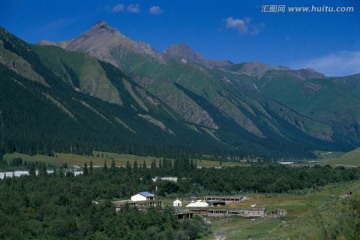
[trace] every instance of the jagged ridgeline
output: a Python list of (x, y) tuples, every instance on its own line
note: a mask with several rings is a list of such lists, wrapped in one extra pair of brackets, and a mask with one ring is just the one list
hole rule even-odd
[(260, 63), (250, 63), (234, 64), (228, 61), (208, 60), (184, 44), (174, 45), (163, 52), (158, 52), (145, 43), (133, 41), (102, 21), (78, 38), (60, 43), (43, 42), (39, 45), (30, 45), (2, 29), (0, 41), (1, 101), (3, 142), (2, 147), (4, 152), (44, 153), (48, 154), (55, 151), (66, 152), (89, 153), (93, 150), (98, 150), (156, 156), (176, 156), (181, 154), (204, 155), (214, 155), (259, 156), (267, 159), (312, 157), (312, 150), (350, 150), (359, 145), (360, 133), (359, 127), (360, 111), (360, 95), (348, 86), (356, 86), (359, 75), (342, 78), (331, 79), (310, 69), (292, 70), (286, 67), (270, 67)]

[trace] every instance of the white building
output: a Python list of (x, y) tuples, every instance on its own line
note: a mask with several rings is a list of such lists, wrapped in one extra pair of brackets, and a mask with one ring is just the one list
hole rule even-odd
[(295, 163), (293, 162), (278, 162), (279, 164), (286, 165), (291, 165)]
[(131, 197), (131, 201), (139, 201), (154, 200), (155, 196), (154, 194), (147, 192), (141, 192)]
[(178, 199), (176, 199), (173, 203), (173, 207), (181, 207), (182, 206), (182, 202)]
[(208, 207), (209, 205), (209, 204), (201, 200), (197, 200), (196, 202), (192, 201), (191, 203), (186, 206), (187, 207), (197, 208), (198, 207)]
[(178, 178), (176, 177), (159, 177), (161, 178), (156, 177), (151, 179), (154, 181), (152, 182), (156, 182), (158, 179), (163, 180), (171, 181), (176, 182), (178, 181)]

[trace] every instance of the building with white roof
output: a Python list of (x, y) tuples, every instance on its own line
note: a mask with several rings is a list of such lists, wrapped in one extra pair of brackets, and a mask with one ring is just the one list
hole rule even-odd
[(131, 199), (131, 201), (140, 201), (153, 200), (155, 199), (155, 195), (151, 193), (147, 192), (141, 192), (137, 194), (132, 196)]
[(201, 200), (197, 200), (196, 202), (192, 201), (191, 203), (186, 206), (187, 207), (195, 208), (200, 207), (208, 207), (209, 205), (209, 204)]
[(181, 207), (182, 206), (182, 202), (178, 199), (176, 199), (173, 203), (173, 207)]

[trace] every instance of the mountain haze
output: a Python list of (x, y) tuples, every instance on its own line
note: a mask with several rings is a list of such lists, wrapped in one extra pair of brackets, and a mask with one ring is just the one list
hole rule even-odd
[[(5, 31), (1, 31), (1, 49), (0, 62), (9, 84), (32, 84), (45, 89), (49, 88), (64, 97), (54, 97), (52, 93), (43, 93), (48, 104), (52, 104), (65, 113), (64, 117), (77, 120), (78, 128), (86, 127), (85, 135), (97, 129), (98, 135), (95, 139), (99, 146), (91, 142), (91, 148), (110, 148), (99, 142), (112, 140), (113, 151), (122, 152), (126, 149), (136, 149), (138, 153), (141, 144), (141, 154), (149, 154), (149, 149), (158, 153), (175, 149), (196, 153), (262, 156), (266, 158), (301, 157), (310, 157), (314, 149), (327, 150), (349, 150), (360, 145), (360, 109), (356, 107), (360, 105), (360, 95), (348, 88), (349, 84), (356, 86), (360, 75), (335, 79), (327, 78), (322, 74), (310, 69), (293, 70), (283, 66), (270, 67), (258, 62), (236, 64), (222, 60), (208, 60), (184, 44), (174, 44), (163, 52), (156, 51), (148, 44), (132, 40), (101, 20), (76, 39), (55, 43), (43, 41), (36, 45), (28, 45)], [(84, 109), (97, 116), (97, 124), (88, 119), (83, 122), (78, 121), (80, 112), (63, 105), (61, 100), (81, 103)], [(27, 60), (27, 50), (33, 54), (31, 61)], [(100, 122), (106, 122), (105, 127), (100, 127)], [(26, 85), (25, 90), (34, 88)], [(115, 137), (117, 130), (119, 139)]]

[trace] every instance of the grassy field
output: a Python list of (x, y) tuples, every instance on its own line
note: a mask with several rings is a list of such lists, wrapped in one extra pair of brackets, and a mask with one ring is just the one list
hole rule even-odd
[[(15, 158), (21, 158), (25, 161), (30, 162), (34, 162), (38, 161), (57, 166), (62, 166), (65, 162), (70, 167), (80, 167), (84, 166), (85, 162), (90, 163), (91, 160), (94, 166), (103, 167), (106, 160), (107, 166), (110, 166), (113, 159), (115, 162), (116, 166), (125, 166), (128, 160), (132, 166), (136, 160), (138, 165), (143, 164), (144, 160), (149, 167), (153, 161), (156, 160), (157, 164), (161, 161), (161, 158), (136, 156), (132, 155), (103, 152), (94, 151), (92, 156), (90, 156), (71, 154), (57, 153), (53, 156), (40, 155), (36, 155), (32, 156), (20, 153), (16, 153), (8, 154), (4, 155), (4, 159), (8, 162)], [(235, 166), (242, 166), (247, 165), (243, 163), (229, 162), (224, 162), (220, 165), (219, 161), (201, 160), (196, 160), (197, 165), (200, 167), (213, 167), (228, 166), (232, 167)]]
[(360, 148), (358, 148), (341, 156), (336, 158), (326, 158), (320, 162), (322, 166), (328, 164), (334, 166), (356, 167), (360, 167)]
[(262, 219), (258, 218), (254, 220), (250, 218), (239, 218), (234, 217), (230, 218), (221, 218), (211, 220), (213, 234), (209, 236), (202, 238), (202, 240), (223, 239), (229, 240), (248, 239), (266, 239), (266, 237), (272, 230), (277, 228), (281, 223), (282, 221), (278, 219)]
[[(57, 166), (61, 166), (65, 163), (67, 163), (69, 167), (82, 167), (86, 161), (89, 164), (91, 160), (94, 166), (103, 167), (106, 160), (108, 167), (114, 159), (116, 166), (125, 166), (128, 160), (132, 166), (136, 160), (138, 164), (142, 164), (145, 161), (148, 167), (156, 159), (157, 165), (162, 158), (149, 157), (145, 157), (123, 154), (104, 152), (94, 151), (93, 155), (89, 156), (72, 154), (56, 153), (55, 156), (37, 155), (32, 156), (19, 153), (8, 154), (4, 155), (5, 160), (9, 162), (15, 158), (21, 158), (25, 161), (30, 162), (38, 161), (48, 163)], [(320, 165), (342, 166), (349, 167), (360, 167), (360, 148), (359, 148), (347, 153), (327, 152), (319, 153), (319, 159), (317, 159)], [(243, 162), (229, 162), (223, 161), (220, 165), (220, 161), (203, 160), (197, 159), (196, 162), (199, 167), (217, 167), (226, 166), (230, 167), (237, 166), (247, 166), (247, 164)], [(299, 164), (296, 166), (302, 166), (305, 164)]]
[(336, 226), (342, 213), (336, 207), (347, 197), (346, 193), (352, 191), (352, 196), (360, 194), (360, 181), (350, 183), (333, 185), (326, 187), (320, 191), (310, 191), (307, 193), (299, 195), (283, 194), (271, 194), (273, 195), (257, 194), (249, 195), (249, 200), (240, 204), (234, 204), (229, 207), (244, 208), (249, 208), (251, 204), (256, 203), (258, 207), (266, 207), (268, 215), (273, 209), (284, 209), (288, 211), (288, 216), (280, 219), (270, 218), (239, 218), (235, 217), (229, 218), (214, 218), (208, 219), (211, 223), (212, 235), (202, 238), (202, 240), (218, 239), (227, 240), (250, 239), (322, 239), (327, 230), (332, 226)]
[(320, 159), (331, 159), (338, 158), (344, 155), (346, 153), (342, 152), (337, 152), (321, 151), (314, 151), (314, 152), (318, 157)]

